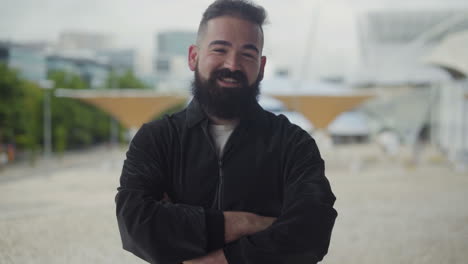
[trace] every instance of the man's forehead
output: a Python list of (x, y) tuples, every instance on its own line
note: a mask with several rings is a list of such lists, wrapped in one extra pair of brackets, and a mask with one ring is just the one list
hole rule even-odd
[(244, 19), (233, 16), (223, 16), (211, 19), (210, 19), (205, 26), (203, 30), (201, 38), (202, 38), (205, 45), (209, 45), (213, 41), (217, 40), (230, 41), (239, 41), (250, 42), (247, 44), (252, 44), (258, 46), (259, 50), (263, 45), (263, 34), (262, 30), (260, 26), (254, 23)]

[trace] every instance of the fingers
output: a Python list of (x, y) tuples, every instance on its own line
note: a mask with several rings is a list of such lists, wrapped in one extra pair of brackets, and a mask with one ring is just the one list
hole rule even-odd
[(266, 229), (271, 226), (276, 219), (275, 217), (267, 217), (263, 216), (255, 215), (255, 218), (256, 232), (262, 231), (265, 229)]
[(162, 201), (168, 202), (172, 202), (172, 201), (166, 192), (164, 192)]

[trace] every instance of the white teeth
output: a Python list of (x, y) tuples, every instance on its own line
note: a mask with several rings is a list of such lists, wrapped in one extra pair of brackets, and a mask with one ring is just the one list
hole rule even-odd
[(237, 83), (238, 81), (232, 78), (222, 78), (223, 81), (231, 83)]

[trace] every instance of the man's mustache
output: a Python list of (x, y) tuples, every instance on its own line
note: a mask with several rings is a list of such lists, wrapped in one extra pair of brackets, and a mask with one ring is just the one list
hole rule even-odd
[(222, 68), (224, 69), (215, 70), (212, 75), (215, 78), (213, 79), (224, 78), (231, 78), (243, 84), (247, 84), (247, 78), (245, 74), (239, 70), (235, 71), (232, 71), (226, 68)]

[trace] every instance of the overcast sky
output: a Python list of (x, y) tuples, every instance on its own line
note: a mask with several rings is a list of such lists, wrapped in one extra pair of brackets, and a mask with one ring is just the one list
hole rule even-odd
[[(213, 0), (44, 0), (40, 1), (34, 0), (0, 0), (0, 40), (27, 41), (56, 41), (60, 32), (70, 30), (113, 34), (117, 46), (137, 49), (139, 53), (139, 61), (147, 71), (150, 67), (153, 54), (155, 35), (159, 31), (180, 29), (185, 30), (196, 30), (203, 11)], [(458, 0), (330, 0), (323, 1), (315, 0), (257, 0), (255, 2), (265, 7), (269, 15), (269, 24), (265, 27), (266, 41), (264, 53), (268, 56), (271, 67), (286, 67), (298, 73), (304, 64), (304, 56), (311, 58), (305, 65), (309, 67), (319, 67), (320, 71), (339, 74), (346, 70), (343, 62), (351, 60), (356, 56), (356, 43), (354, 23), (354, 16), (359, 10), (371, 8), (389, 8), (426, 6), (430, 3), (442, 6), (458, 4), (466, 7), (468, 1)], [(306, 44), (314, 25), (317, 26), (310, 45)], [(317, 24), (313, 23), (319, 14)], [(306, 49), (307, 45), (314, 49)]]

